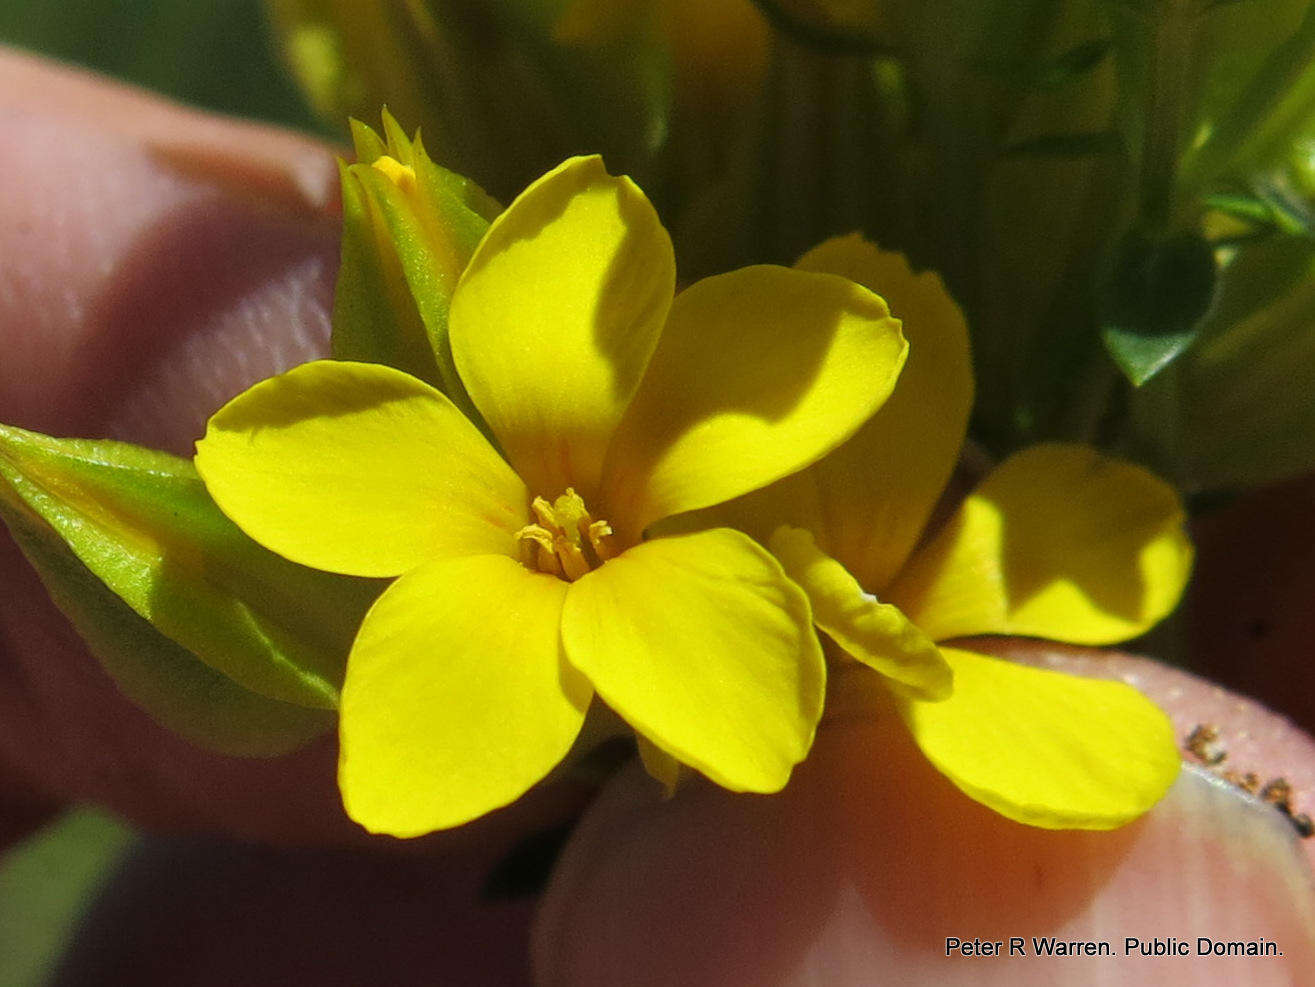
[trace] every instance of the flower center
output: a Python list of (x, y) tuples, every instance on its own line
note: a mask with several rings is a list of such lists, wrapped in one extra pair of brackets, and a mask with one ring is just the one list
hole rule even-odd
[(520, 560), (529, 568), (573, 581), (601, 565), (616, 554), (612, 528), (606, 520), (595, 520), (589, 513), (583, 499), (570, 487), (553, 502), (537, 496), (530, 505), (539, 523), (528, 524), (517, 533)]

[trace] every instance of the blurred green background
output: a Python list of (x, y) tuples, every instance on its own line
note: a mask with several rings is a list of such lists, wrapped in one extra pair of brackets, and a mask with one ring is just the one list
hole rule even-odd
[(185, 0), (0, 0), (0, 42), (107, 73), (197, 106), (231, 114), (257, 118), (323, 133), (274, 51), (259, 0), (211, 0), (202, 3)]
[(86, 809), (71, 811), (57, 821), (7, 850), (0, 850), (0, 987), (36, 987), (48, 981), (95, 893), (111, 875), (132, 844), (132, 832), (120, 822), (101, 811)]

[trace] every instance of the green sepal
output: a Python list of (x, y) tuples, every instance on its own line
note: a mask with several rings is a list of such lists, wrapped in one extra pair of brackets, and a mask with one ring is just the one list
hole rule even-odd
[(1212, 247), (1200, 236), (1188, 233), (1158, 240), (1135, 233), (1124, 240), (1116, 252), (1113, 268), (1100, 293), (1101, 337), (1108, 352), (1134, 386), (1141, 386), (1160, 372), (1191, 345), (1213, 303), (1216, 290), (1216, 263)]
[(387, 364), (438, 386), (442, 386), (438, 366), (419, 312), (407, 286), (401, 264), (386, 235), (384, 224), (360, 180), (345, 163), (339, 162), (343, 216), (340, 269), (336, 289), (333, 318), (332, 353), (336, 359)]
[(227, 755), (242, 757), (274, 757), (294, 751), (333, 727), (333, 712), (280, 702), (246, 690), (155, 629), (102, 583), (75, 555), (50, 527), (26, 513), (5, 509), (1, 500), (0, 507), (20, 549), (33, 565), (51, 597), (125, 696), (167, 729), (198, 746)]
[[(348, 121), (357, 163), (371, 163), (388, 153), (387, 146), (374, 130), (362, 122), (353, 118)], [(384, 120), (393, 119), (391, 114), (385, 108), (381, 114)]]
[[(142, 659), (104, 653), (124, 643), (137, 648), (145, 632), (106, 606), (79, 607), (76, 600), (87, 592), (86, 582), (68, 562), (80, 562), (110, 593), (178, 649), (174, 654), (161, 642), (151, 646), (161, 662), (190, 657), (222, 681), (271, 701), (324, 710), (335, 709), (347, 654), (365, 611), (381, 589), (381, 583), (318, 572), (289, 562), (254, 543), (216, 508), (190, 461), (118, 442), (57, 439), (0, 425), (0, 514), (21, 537), (56, 600), (66, 609), (81, 610), (81, 629), (111, 671)], [(159, 695), (143, 699), (167, 698), (170, 689), (158, 681)], [(124, 690), (141, 694), (149, 689), (139, 683)]]
[[(344, 223), (341, 262), (334, 307), (333, 356), (339, 359), (382, 363), (401, 369), (442, 389), (474, 420), (475, 413), (454, 366), (447, 331), (448, 304), (458, 279), (499, 207), (474, 183), (433, 163), (418, 136), (410, 141), (389, 113), (383, 112), (386, 141), (355, 120), (352, 125), (358, 163), (341, 166)], [(375, 163), (387, 158), (413, 173), (400, 182)]]

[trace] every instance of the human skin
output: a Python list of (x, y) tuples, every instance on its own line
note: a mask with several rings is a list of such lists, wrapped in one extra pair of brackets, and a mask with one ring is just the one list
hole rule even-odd
[[(786, 981), (810, 971), (861, 980), (861, 971), (941, 978), (945, 959), (927, 945), (939, 934), (994, 935), (1006, 919), (1019, 935), (1047, 934), (1059, 912), (1073, 936), (1252, 934), (1283, 940), (1286, 954), (1248, 978), (1313, 967), (1310, 853), (1275, 810), (1190, 772), (1148, 819), (1116, 834), (1049, 833), (1000, 820), (954, 791), (876, 718), (825, 723), (814, 755), (781, 797), (738, 796), (696, 784), (668, 803), (633, 769), (617, 778), (589, 813), (552, 883), (537, 933), (538, 974), (547, 983), (631, 982), (677, 971), (690, 982), (734, 982), (751, 972)], [(337, 241), (333, 150), (294, 135), (193, 113), (114, 84), (12, 53), (0, 55), (0, 259), (0, 421), (56, 434), (125, 439), (186, 455), (215, 407), (256, 380), (326, 352)], [(412, 964), (370, 923), (420, 917), (477, 893), (480, 875), (524, 833), (578, 812), (584, 790), (554, 785), (476, 824), (414, 844), (368, 838), (344, 816), (337, 798), (332, 737), (288, 758), (249, 762), (201, 752), (170, 734), (122, 697), (54, 607), (7, 535), (0, 537), (0, 809), (15, 835), (62, 801), (96, 801), (153, 830), (204, 832), (286, 846), (351, 847), (357, 861), (402, 850), (423, 855), (432, 893), (404, 883), (405, 866), (364, 864), (360, 878), (326, 889), (321, 858), (277, 857), (284, 865), (245, 870), (240, 898), (251, 907), (224, 917), (231, 934), (248, 945), (272, 934), (260, 903), (347, 893), (361, 900), (359, 922), (320, 927), (311, 908), (283, 917), (279, 940), (317, 957), (316, 936), (356, 937), (358, 960), (389, 947), (391, 968), (431, 983), (444, 954), (417, 949)], [(1151, 665), (1112, 665), (1107, 655), (1031, 649), (1024, 657), (1085, 673), (1129, 674), (1173, 712), (1180, 734), (1207, 719), (1236, 740), (1230, 763), (1293, 780), (1298, 808), (1312, 809), (1314, 754), (1308, 739), (1257, 707), (1240, 706), (1203, 683)], [(207, 927), (205, 868), (183, 866), (150, 872), (156, 899), (176, 901), (169, 940), (182, 945), (157, 956), (159, 982), (204, 982), (186, 972)], [(258, 983), (272, 953), (253, 946), (206, 956), (208, 973)], [(163, 916), (129, 911), (116, 933), (125, 943), (153, 941)], [(524, 950), (529, 907), (489, 924), (510, 950)], [(1054, 971), (1039, 963), (1023, 969), (946, 967), (1046, 983)], [(1218, 965), (1198, 971), (1198, 983), (1227, 973)], [(373, 895), (392, 910), (368, 907)]]

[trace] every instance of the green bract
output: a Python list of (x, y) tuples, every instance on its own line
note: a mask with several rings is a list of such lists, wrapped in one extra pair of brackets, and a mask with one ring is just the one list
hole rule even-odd
[(343, 205), (342, 261), (336, 291), (333, 324), (333, 355), (338, 359), (388, 364), (440, 387), (466, 410), (471, 410), (454, 370), (447, 334), (447, 304), (459, 276), (499, 208), (476, 184), (432, 163), (419, 137), (409, 141), (387, 110), (383, 114), (386, 143), (364, 124), (352, 122), (358, 163), (341, 166)]
[(328, 576), (297, 566), (257, 546), (218, 511), (187, 461), (122, 443), (56, 439), (0, 425), (0, 513), (53, 596), (124, 691), (166, 725), (196, 741), (231, 753), (272, 754), (288, 750), (331, 726), (346, 654), (357, 625), (380, 587), (370, 581)]

